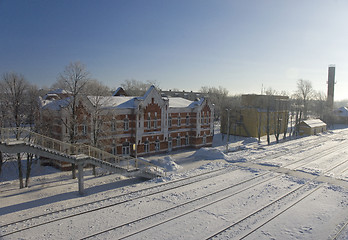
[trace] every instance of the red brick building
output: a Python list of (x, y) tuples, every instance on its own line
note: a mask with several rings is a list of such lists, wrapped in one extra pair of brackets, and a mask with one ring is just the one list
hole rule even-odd
[[(144, 95), (139, 97), (119, 96), (93, 96), (81, 97), (78, 102), (77, 113), (78, 111), (77, 123), (74, 130), (77, 142), (94, 145), (106, 151), (114, 154), (135, 155), (137, 150), (137, 156), (170, 151), (189, 147), (198, 148), (205, 146), (211, 146), (213, 138), (213, 130), (214, 108), (210, 101), (204, 98), (195, 101), (191, 101), (180, 97), (162, 97), (153, 85)], [(42, 100), (41, 121), (46, 123), (46, 134), (63, 141), (69, 141), (70, 122), (69, 117), (69, 103), (71, 99), (69, 97), (64, 99)]]

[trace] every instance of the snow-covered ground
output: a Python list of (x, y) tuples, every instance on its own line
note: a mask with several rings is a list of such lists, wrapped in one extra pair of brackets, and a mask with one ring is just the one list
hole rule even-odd
[(60, 172), (52, 168), (34, 164), (33, 175), (29, 188), (19, 190), (15, 163), (7, 163), (0, 178), (0, 239), (7, 239), (147, 239), (209, 239), (333, 239), (339, 231), (338, 239), (348, 239), (348, 226), (344, 227), (348, 220), (348, 129), (341, 128), (319, 135), (288, 140), (277, 144), (273, 141), (268, 147), (264, 138), (260, 144), (253, 138), (230, 137), (229, 152), (226, 152), (226, 138), (217, 133), (214, 138), (213, 147), (194, 150), (177, 151), (164, 155), (150, 157), (146, 159), (169, 170), (165, 177), (147, 181), (137, 178), (128, 178), (115, 174), (109, 174), (98, 168), (98, 177), (92, 176), (91, 171), (86, 169), (85, 178), (86, 195), (80, 197), (77, 192), (78, 187), (76, 179), (71, 179), (70, 172)]

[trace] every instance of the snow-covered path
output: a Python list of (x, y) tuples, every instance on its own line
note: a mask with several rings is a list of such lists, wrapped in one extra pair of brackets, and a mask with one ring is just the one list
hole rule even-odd
[[(212, 237), (218, 239), (332, 239), (348, 221), (348, 130), (343, 129), (316, 136), (301, 138), (269, 146), (254, 143), (236, 146), (241, 150), (225, 154), (220, 151), (221, 147), (209, 148), (191, 152), (174, 153), (168, 157), (152, 157), (152, 160), (162, 163), (176, 161), (171, 163), (172, 171), (165, 178), (144, 182), (139, 179), (126, 179), (116, 175), (107, 175), (97, 178), (86, 176), (87, 196), (77, 197), (75, 182), (56, 173), (62, 181), (53, 182), (53, 174), (48, 187), (37, 185), (26, 190), (18, 190), (12, 181), (1, 183), (0, 201), (1, 229), (0, 235), (5, 239), (82, 239), (88, 237), (92, 239), (206, 239)], [(39, 218), (7, 226), (8, 223), (55, 211), (55, 214), (44, 215)], [(338, 239), (348, 239), (348, 227), (344, 227)], [(85, 203), (92, 203), (78, 207), (74, 207)], [(235, 148), (235, 144), (231, 144), (230, 149)]]

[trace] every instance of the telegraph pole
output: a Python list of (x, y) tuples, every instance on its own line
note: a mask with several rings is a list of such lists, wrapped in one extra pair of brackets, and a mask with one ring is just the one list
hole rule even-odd
[(230, 114), (230, 109), (226, 109), (227, 113), (227, 136), (226, 149), (226, 153), (228, 153), (229, 136), (230, 134), (230, 118), (229, 114), (230, 116), (229, 112)]

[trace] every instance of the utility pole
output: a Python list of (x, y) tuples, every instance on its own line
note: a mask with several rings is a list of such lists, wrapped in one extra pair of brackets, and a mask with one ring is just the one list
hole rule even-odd
[(230, 109), (226, 109), (227, 113), (227, 134), (226, 149), (226, 153), (228, 153), (229, 136), (230, 134), (230, 118), (229, 114), (230, 116), (229, 112), (230, 114)]

